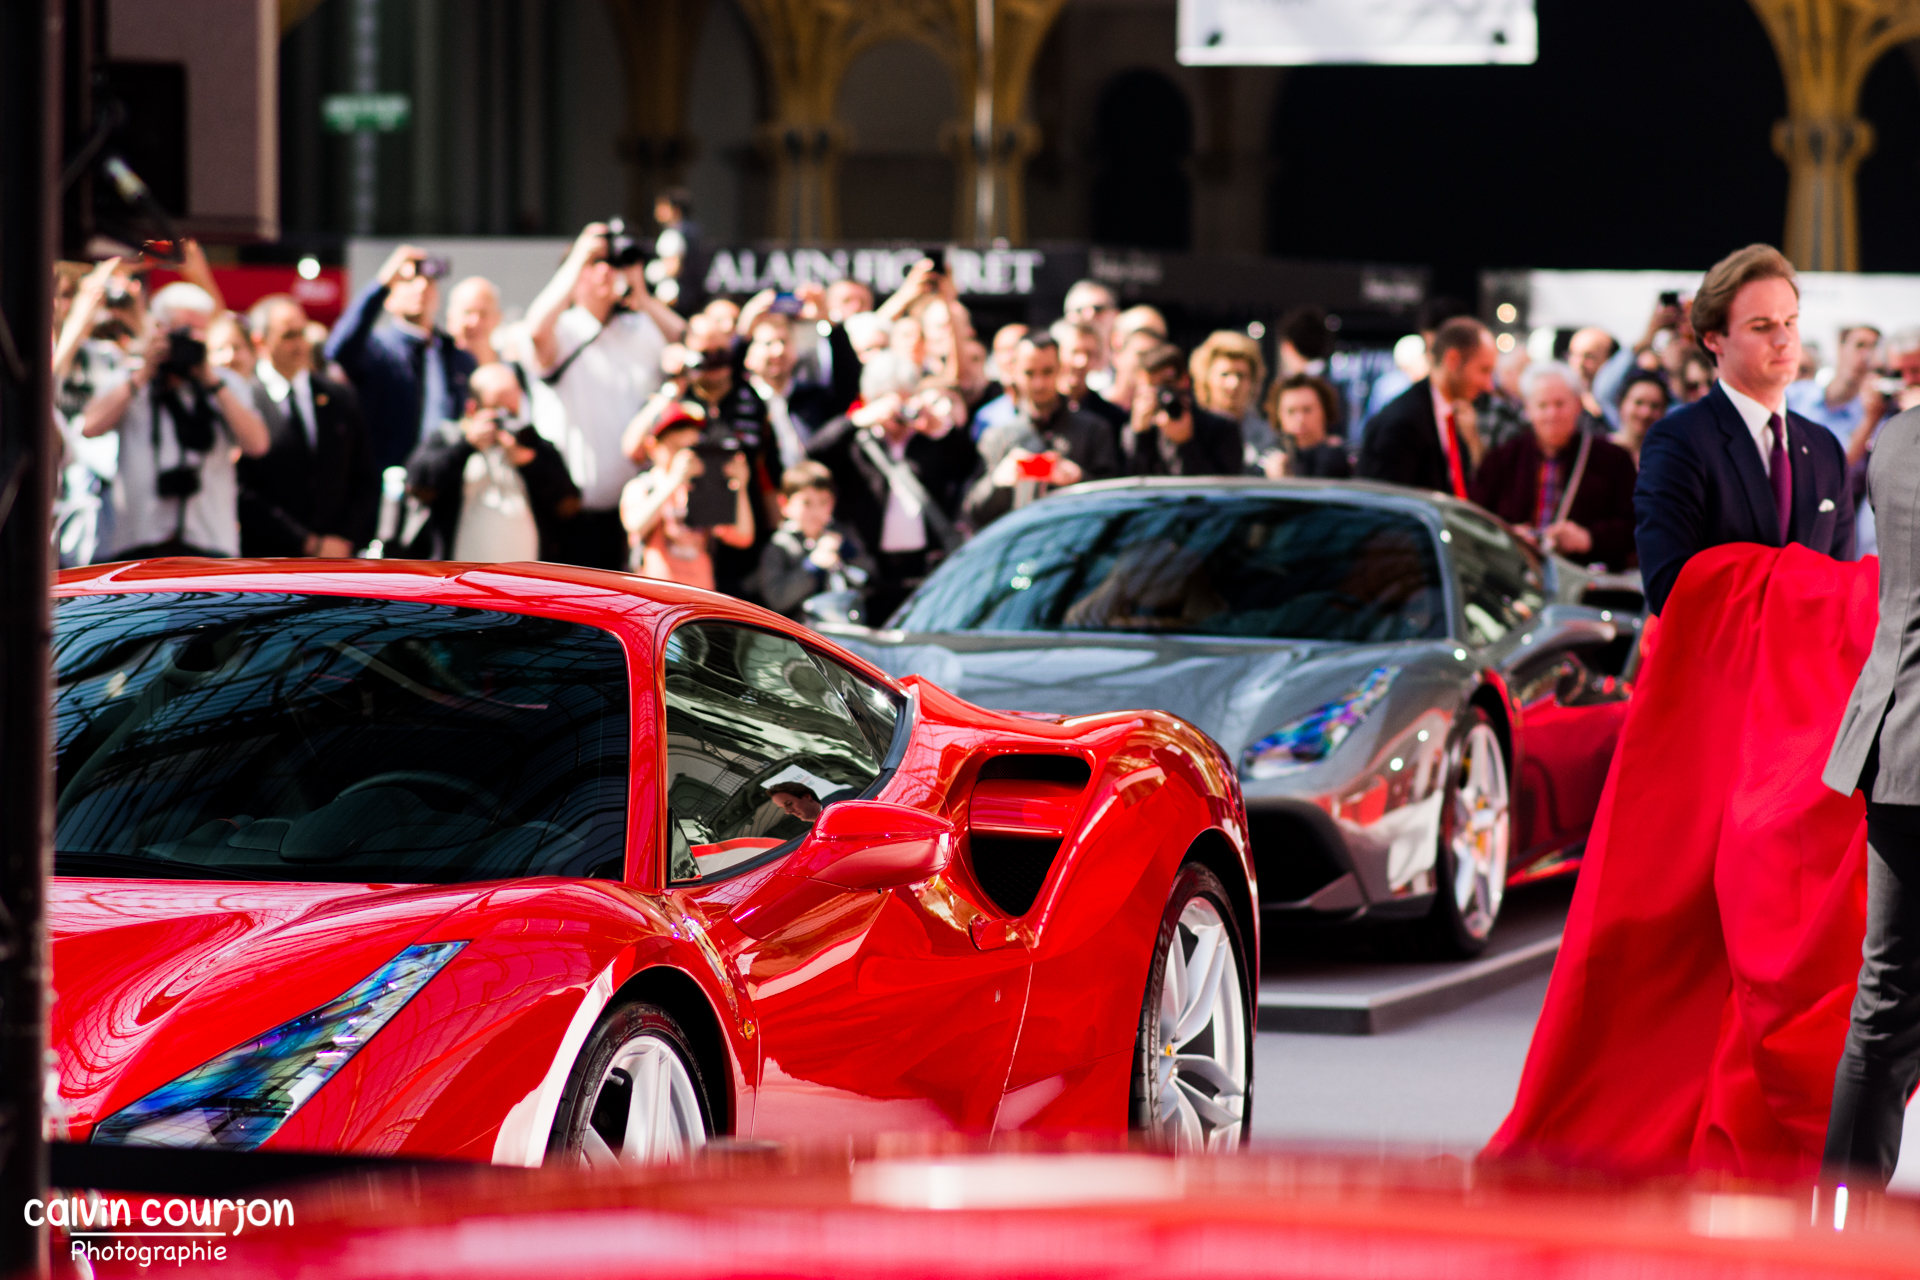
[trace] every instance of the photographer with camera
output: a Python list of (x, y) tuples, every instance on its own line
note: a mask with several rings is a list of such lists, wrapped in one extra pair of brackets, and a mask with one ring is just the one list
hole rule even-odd
[(354, 300), (333, 329), (324, 349), (326, 359), (339, 365), (360, 398), (377, 471), (404, 465), (426, 430), (459, 416), (462, 391), (478, 363), (434, 323), (440, 307), (439, 282), (449, 274), (450, 262), (405, 243), (394, 250), (377, 273), (375, 283)]
[(754, 546), (756, 532), (747, 456), (721, 423), (712, 422), (698, 402), (678, 402), (667, 409), (641, 443), (652, 467), (626, 484), (619, 511), (632, 548), (632, 569), (643, 576), (708, 590), (716, 590), (712, 542), (743, 551)]
[(873, 354), (862, 368), (862, 405), (828, 424), (809, 444), (809, 454), (832, 472), (841, 515), (876, 559), (877, 574), (869, 596), (870, 617), (884, 620), (944, 555), (958, 548), (963, 538), (954, 524), (965, 485), (978, 466), (978, 452), (964, 424), (964, 404), (956, 390), (924, 378), (908, 359), (890, 351)]
[(1131, 475), (1238, 475), (1244, 471), (1244, 447), (1238, 423), (1194, 405), (1186, 357), (1178, 347), (1164, 343), (1146, 351), (1140, 358), (1128, 426), (1121, 433), (1122, 472)]
[(240, 551), (234, 447), (251, 458), (264, 455), (272, 443), (265, 422), (251, 405), (247, 385), (236, 374), (210, 365), (205, 339), (217, 306), (200, 287), (180, 282), (158, 291), (149, 310), (155, 327), (140, 364), (98, 391), (83, 414), (82, 435), (90, 438), (119, 433), (118, 473), (111, 492), (114, 523), (105, 554), (114, 560), (165, 555), (237, 556)]
[(969, 491), (963, 511), (976, 531), (1008, 512), (1037, 500), (1055, 488), (1119, 474), (1113, 429), (1101, 418), (1072, 410), (1060, 392), (1060, 351), (1054, 338), (1045, 330), (1030, 332), (1017, 346), (1010, 375), (1019, 410), (1012, 420), (986, 430), (979, 442), (982, 472)]
[[(746, 349), (738, 342), (730, 319), (710, 310), (696, 315), (688, 322), (684, 344), (668, 346), (661, 363), (668, 382), (627, 427), (622, 444), (629, 459), (647, 464), (657, 423), (677, 406), (697, 406), (712, 436), (724, 435), (745, 456), (747, 471), (745, 491), (755, 507), (760, 536), (748, 547), (736, 547), (724, 540), (712, 549), (712, 568), (717, 591), (754, 600), (760, 552), (769, 531), (778, 524), (777, 479), (783, 473), (782, 446), (770, 423), (768, 404), (736, 367)], [(716, 466), (724, 459), (716, 452), (708, 460)]]
[(620, 519), (621, 492), (637, 470), (622, 447), (624, 431), (661, 385), (661, 359), (667, 344), (680, 340), (686, 321), (649, 293), (643, 272), (648, 250), (620, 219), (585, 226), (559, 269), (530, 307), (526, 321), (538, 374), (554, 390), (566, 413), (556, 443), (582, 496), (582, 510), (569, 523), (556, 557), (563, 562), (604, 569), (624, 569), (628, 561), (628, 538)]
[(439, 424), (424, 438), (407, 467), (409, 518), (401, 533), (401, 554), (408, 557), (496, 563), (542, 559), (579, 507), (579, 496), (555, 447), (526, 422), (523, 395), (516, 370), (503, 363), (482, 364), (471, 378), (461, 420)]

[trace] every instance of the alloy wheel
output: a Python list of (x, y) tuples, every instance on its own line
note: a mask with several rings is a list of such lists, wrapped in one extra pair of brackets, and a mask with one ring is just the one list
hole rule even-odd
[(1462, 742), (1460, 760), (1454, 772), (1456, 783), (1451, 799), (1453, 807), (1451, 832), (1452, 892), (1462, 926), (1475, 940), (1484, 940), (1491, 933), (1501, 908), (1507, 874), (1510, 830), (1508, 778), (1498, 737), (1491, 726), (1482, 722), (1473, 727)]
[(1241, 1144), (1248, 1080), (1244, 1001), (1233, 935), (1209, 897), (1197, 896), (1186, 903), (1166, 950), (1153, 1058), (1154, 1124), (1163, 1147), (1177, 1153), (1230, 1150)]
[(654, 1034), (642, 1033), (625, 1042), (613, 1056), (601, 1076), (588, 1123), (581, 1137), (581, 1156), (589, 1167), (608, 1167), (620, 1164), (651, 1164), (680, 1160), (706, 1143), (706, 1132), (696, 1086), (683, 1060), (670, 1044)]

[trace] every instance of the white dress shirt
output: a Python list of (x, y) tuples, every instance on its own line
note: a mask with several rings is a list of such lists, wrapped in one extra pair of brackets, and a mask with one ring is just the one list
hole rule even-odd
[[(158, 473), (193, 461), (179, 447), (176, 432), (166, 422), (172, 414), (163, 412), (161, 429), (155, 432), (153, 397), (145, 387), (133, 396), (115, 431), (119, 438), (117, 477), (109, 492), (113, 521), (104, 559), (124, 558), (121, 552), (173, 539), (176, 535), (190, 546), (223, 556), (238, 556), (240, 548), (237, 512), (236, 440), (223, 418), (216, 427), (214, 448), (199, 457), (200, 492), (187, 499), (160, 498), (156, 490)], [(248, 395), (247, 384), (232, 370), (218, 367), (214, 372), (244, 404)], [(102, 395), (128, 376), (130, 370), (98, 385), (96, 396)]]
[(317, 453), (317, 425), (309, 371), (302, 369), (290, 380), (281, 375), (269, 361), (261, 360), (256, 364), (255, 377), (276, 405), (285, 413), (289, 394), (293, 398), (310, 450)]
[[(879, 550), (886, 553), (901, 553), (925, 550), (928, 544), (925, 520), (921, 505), (914, 496), (891, 486), (884, 511)], [(897, 444), (876, 431), (876, 438), (893, 462), (904, 465), (907, 446), (912, 436), (901, 439)]]
[(660, 358), (667, 341), (651, 317), (639, 312), (615, 312), (604, 327), (587, 311), (575, 305), (559, 316), (554, 332), (560, 363), (579, 350), (555, 387), (566, 414), (560, 422), (544, 425), (537, 416), (534, 425), (558, 448), (589, 512), (617, 511), (625, 484), (640, 471), (620, 448), (625, 427), (661, 386)]
[(1770, 408), (1732, 388), (1723, 378), (1718, 384), (1728, 397), (1746, 425), (1758, 448), (1763, 469), (1770, 477), (1770, 458), (1774, 442), (1773, 433), (1769, 420), (1775, 414), (1780, 415), (1784, 426), (1785, 407)]

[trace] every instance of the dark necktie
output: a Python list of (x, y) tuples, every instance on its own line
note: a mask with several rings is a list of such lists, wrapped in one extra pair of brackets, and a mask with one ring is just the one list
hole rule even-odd
[(314, 433), (310, 430), (300, 409), (297, 392), (290, 388), (286, 401), (286, 412), (289, 422), (295, 429), (303, 443), (312, 451), (316, 444)]
[(1770, 479), (1782, 545), (1789, 541), (1789, 528), (1791, 516), (1791, 479), (1789, 457), (1786, 446), (1785, 424), (1781, 415), (1775, 414), (1769, 418), (1769, 426), (1773, 433), (1773, 442), (1769, 457)]

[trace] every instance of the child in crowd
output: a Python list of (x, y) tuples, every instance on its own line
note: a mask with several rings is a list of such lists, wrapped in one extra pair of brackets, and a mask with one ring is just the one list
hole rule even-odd
[(631, 567), (642, 576), (714, 591), (715, 586), (710, 537), (736, 548), (749, 548), (756, 538), (747, 484), (750, 466), (743, 452), (729, 456), (723, 471), (735, 496), (734, 522), (709, 528), (689, 524), (689, 500), (693, 481), (705, 472), (705, 464), (694, 449), (706, 427), (706, 413), (699, 404), (680, 402), (665, 410), (644, 446), (652, 467), (627, 483), (621, 495), (620, 515), (629, 537)]
[(784, 520), (762, 553), (760, 590), (769, 608), (805, 622), (804, 601), (819, 593), (862, 589), (875, 568), (853, 529), (833, 520), (835, 491), (830, 471), (820, 462), (806, 461), (784, 472), (780, 505)]

